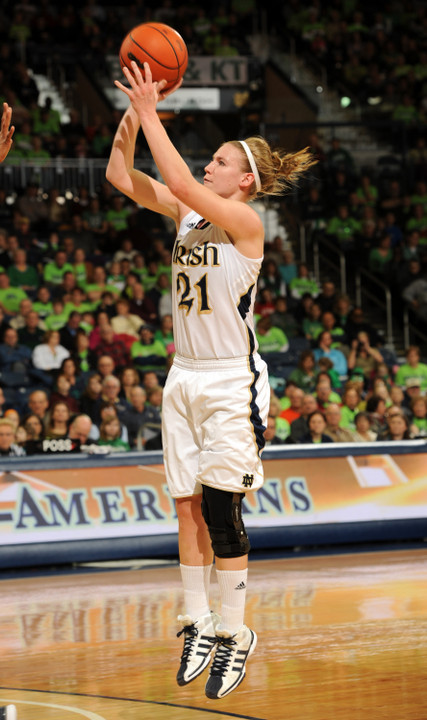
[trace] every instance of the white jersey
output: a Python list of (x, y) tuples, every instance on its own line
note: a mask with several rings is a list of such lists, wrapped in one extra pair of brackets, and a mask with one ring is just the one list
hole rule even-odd
[(203, 220), (202, 216), (192, 211), (182, 220), (174, 246), (172, 263), (174, 344), (177, 354), (183, 358), (222, 359), (247, 356), (255, 353), (258, 347), (253, 323), (253, 307), (256, 294), (256, 285), (263, 257), (256, 259), (247, 258), (238, 251), (230, 241), (225, 231)]

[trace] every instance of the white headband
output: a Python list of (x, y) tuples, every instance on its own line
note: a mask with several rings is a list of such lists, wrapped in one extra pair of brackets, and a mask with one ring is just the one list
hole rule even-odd
[(261, 182), (258, 170), (252, 153), (249, 147), (245, 141), (239, 140), (245, 152), (251, 168), (252, 173), (254, 174), (254, 178), (257, 192), (261, 192)]

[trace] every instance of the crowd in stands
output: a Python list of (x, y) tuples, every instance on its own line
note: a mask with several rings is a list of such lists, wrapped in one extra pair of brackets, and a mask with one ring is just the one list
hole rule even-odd
[[(79, 445), (118, 450), (161, 448), (161, 418), (162, 388), (174, 353), (170, 283), (170, 266), (173, 235), (167, 225), (154, 225), (151, 215), (101, 186), (96, 197), (89, 197), (85, 187), (71, 200), (59, 200), (56, 193), (46, 194), (35, 184), (30, 184), (14, 203), (2, 203), (0, 241), (0, 454), (15, 454), (70, 447), (54, 444), (69, 438)], [(351, 296), (340, 295), (331, 279), (318, 284), (307, 263), (297, 262), (290, 245), (278, 236), (267, 241), (255, 308), (258, 345), (270, 368), (272, 395), (266, 443), (348, 442), (427, 437), (426, 397), (427, 371), (418, 348), (408, 347), (407, 362), (400, 366), (384, 354), (384, 336), (370, 324)], [(405, 197), (393, 235), (393, 260), (388, 269), (403, 280), (399, 291), (403, 300), (423, 281), (426, 259), (422, 233), (405, 227), (402, 216), (409, 222), (414, 204)], [(338, 244), (344, 241), (331, 231), (328, 216), (328, 183), (314, 181), (303, 201), (305, 214), (313, 232), (324, 233)], [(371, 222), (381, 227), (385, 216), (381, 193), (368, 205)], [(372, 234), (370, 256), (384, 234)], [(319, 175), (329, 176), (328, 163), (320, 159)], [(358, 234), (354, 233), (354, 252), (363, 256)], [(417, 183), (418, 199), (422, 198), (423, 186)], [(420, 272), (412, 272), (416, 260)], [(10, 443), (12, 424), (16, 433)]]
[(425, 3), (378, 2), (370, 6), (357, 0), (324, 3), (316, 0), (304, 6), (299, 0), (291, 0), (281, 7), (286, 37), (291, 37), (296, 44), (296, 52), (317, 68), (322, 68), (329, 85), (356, 101), (371, 132), (387, 150), (371, 165), (359, 168), (348, 148), (340, 141), (339, 129), (327, 144), (315, 133), (311, 139), (311, 146), (319, 159), (318, 180), (303, 199), (300, 219), (306, 221), (313, 232), (323, 232), (345, 253), (348, 267), (352, 269), (359, 264), (368, 269), (392, 289), (396, 306), (408, 304), (414, 320), (426, 330), (427, 286), (427, 11)]
[(333, 138), (329, 148), (323, 149), (318, 137), (313, 136), (312, 148), (319, 160), (313, 180), (301, 196), (296, 213), (300, 221), (305, 224), (309, 240), (324, 238), (333, 244), (345, 257), (348, 288), (354, 292), (355, 268), (364, 268), (391, 291), (397, 322), (402, 320), (401, 308), (407, 307), (412, 321), (427, 333), (427, 302), (427, 155), (424, 161), (405, 175), (400, 168), (382, 170), (380, 165), (360, 168), (349, 151), (338, 138)]
[[(174, 231), (155, 216), (129, 202), (104, 182), (93, 197), (81, 186), (70, 200), (54, 188), (44, 189), (36, 180), (12, 197), (0, 188), (0, 455), (86, 448), (120, 451), (161, 449), (162, 388), (174, 354), (171, 293), (171, 257)], [(290, 243), (278, 236), (267, 240), (255, 309), (257, 340), (271, 372), (271, 402), (265, 444), (336, 442), (366, 442), (427, 437), (427, 366), (418, 346), (408, 347), (404, 363), (386, 355), (383, 335), (371, 325), (352, 296), (339, 293), (332, 279), (319, 284), (307, 263), (297, 262)], [(77, 112), (72, 109), (70, 122), (63, 124), (49, 99), (40, 107), (37, 88), (19, 52), (23, 37), (36, 62), (44, 47), (75, 49), (75, 36), (86, 38), (78, 52), (96, 54), (100, 68), (107, 50), (115, 51), (128, 28), (148, 18), (180, 26), (192, 54), (247, 54), (254, 2), (233, 0), (207, 10), (192, 2), (177, 6), (174, 2), (98, 5), (90, 0), (56, 9), (53, 3), (32, 4), (24, 0), (8, 14), (6, 2), (1, 25), (0, 80), (2, 96), (13, 106), (16, 131), (9, 159), (107, 157), (118, 120), (84, 127)], [(425, 135), (416, 133), (409, 171), (358, 167), (349, 149), (335, 136), (326, 148), (315, 134), (310, 144), (319, 161), (312, 182), (287, 204), (287, 211), (309, 227), (309, 244), (317, 233), (330, 239), (345, 253), (351, 273), (359, 262), (390, 286), (399, 305), (407, 303), (422, 325), (427, 317), (427, 154)], [(401, 26), (382, 2), (373, 22), (370, 10), (360, 17), (360, 3), (312, 3), (308, 9), (291, 0), (283, 9), (289, 31), (297, 32), (324, 61), (332, 56), (336, 72), (366, 64), (366, 84), (377, 70), (383, 77), (384, 92), (411, 92), (417, 103), (417, 127), (426, 120), (421, 91), (425, 81), (402, 26), (415, 31), (426, 26), (425, 8), (408, 3)], [(366, 56), (366, 47), (381, 41), (383, 24), (387, 30), (387, 52)], [(406, 63), (383, 65), (397, 51), (406, 53)], [(321, 38), (335, 50), (331, 56), (322, 52)]]
[(402, 137), (399, 125), (403, 124), (408, 131), (406, 137), (415, 157), (426, 155), (425, 128), (427, 113), (426, 91), (427, 73), (427, 9), (425, 4), (413, 0), (404, 3), (379, 1), (369, 5), (358, 0), (326, 2), (315, 0), (306, 5), (297, 0), (290, 0), (280, 8), (287, 29), (297, 43), (297, 52), (307, 54), (316, 65), (325, 68), (329, 84), (341, 88), (341, 94), (348, 94), (361, 107), (364, 119), (374, 119), (381, 122), (380, 135), (390, 137), (399, 151)]
[[(14, 108), (14, 120), (16, 127), (14, 146), (8, 158), (9, 163), (21, 158), (42, 161), (51, 158), (104, 158), (108, 156), (119, 115), (113, 112), (111, 122), (107, 122), (99, 115), (92, 118), (88, 126), (83, 125), (80, 112), (71, 107), (69, 121), (63, 123), (58, 110), (53, 107), (51, 98), (39, 103), (39, 91), (33, 73), (46, 73), (47, 61), (60, 63), (71, 85), (75, 80), (75, 69), (78, 63), (85, 64), (96, 83), (96, 76), (109, 77), (110, 73), (107, 61), (109, 54), (117, 57), (122, 40), (133, 27), (147, 21), (164, 22), (177, 28), (184, 37), (190, 56), (209, 55), (225, 57), (251, 54), (249, 39), (257, 6), (256, 0), (229, 0), (208, 8), (192, 1), (180, 3), (164, 0), (160, 3), (140, 0), (130, 3), (97, 3), (90, 0), (65, 4), (50, 2), (33, 3), (29, 0), (24, 0), (17, 5), (6, 1), (0, 10), (0, 101), (5, 101)], [(189, 141), (197, 135), (194, 124), (185, 123)]]
[[(109, 213), (112, 201), (97, 197), (95, 205), (82, 191), (81, 203), (66, 205), (60, 219), (55, 223), (48, 211), (48, 201), (30, 187), (23, 199), (33, 198), (35, 210), (23, 234), (21, 230), (22, 208), (12, 205), (9, 220), (4, 215), (0, 241), (0, 455), (87, 448), (119, 451), (161, 449), (162, 390), (174, 353), (171, 305), (171, 255), (173, 236), (165, 228), (152, 231), (151, 241), (136, 248), (130, 232), (139, 227), (138, 212), (120, 196), (120, 226)], [(297, 263), (289, 245), (277, 235), (266, 244), (255, 309), (257, 339), (261, 353), (269, 365), (271, 384), (271, 406), (266, 438), (267, 445), (281, 443), (354, 442), (427, 437), (427, 368), (417, 347), (408, 348), (404, 364), (385, 354), (383, 334), (374, 328), (350, 297), (339, 293), (332, 279), (319, 284), (311, 275), (307, 264)], [(76, 206), (84, 234), (75, 233)], [(97, 229), (105, 228), (105, 242), (98, 244)]]
[(207, 7), (190, 0), (184, 2), (137, 0), (131, 3), (99, 3), (89, 0), (64, 5), (51, 2), (35, 3), (25, 0), (18, 5), (5, 1), (0, 12), (0, 38), (2, 42), (0, 57), (0, 94), (15, 110), (15, 121), (19, 121), (12, 157), (48, 158), (53, 157), (107, 157), (118, 117), (107, 123), (97, 116), (84, 128), (80, 114), (73, 108), (70, 121), (64, 124), (49, 100), (40, 107), (38, 103), (39, 92), (32, 73), (45, 72), (47, 57), (63, 65), (73, 75), (77, 63), (86, 63), (94, 75), (110, 76), (106, 58), (117, 53), (123, 38), (133, 26), (147, 21), (165, 22), (179, 29), (185, 40), (191, 57), (203, 55), (232, 56), (254, 56), (260, 48), (262, 58), (266, 52), (255, 39), (261, 28), (268, 30), (273, 45), (284, 50), (289, 50), (289, 37), (296, 41), (298, 54), (314, 58), (316, 65), (325, 68), (329, 86), (341, 85), (381, 122), (380, 139), (390, 136), (398, 152), (402, 151), (402, 125), (407, 130), (405, 137), (407, 157), (414, 167), (425, 166), (427, 154), (426, 123), (427, 11), (425, 5), (414, 0), (401, 4), (381, 0), (370, 7), (358, 0), (326, 3), (314, 0), (307, 5), (298, 0), (290, 0), (279, 8), (273, 0), (229, 0)]

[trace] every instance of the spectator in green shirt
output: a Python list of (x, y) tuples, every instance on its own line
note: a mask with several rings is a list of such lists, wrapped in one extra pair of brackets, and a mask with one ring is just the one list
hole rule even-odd
[(108, 224), (104, 210), (100, 207), (100, 202), (98, 197), (92, 197), (87, 208), (83, 213), (82, 217), (84, 230), (92, 232), (97, 237), (101, 239), (106, 236), (108, 229)]
[(88, 271), (88, 264), (86, 261), (86, 255), (85, 251), (81, 248), (76, 248), (74, 252), (73, 261), (73, 270), (76, 280), (77, 286), (82, 286), (87, 283)]
[(356, 237), (361, 232), (361, 225), (360, 221), (350, 215), (349, 207), (343, 204), (338, 207), (337, 214), (330, 219), (325, 232), (332, 237), (340, 248), (345, 252), (354, 249)]
[(271, 392), (269, 412), (269, 416), (275, 418), (276, 422), (276, 434), (280, 439), (283, 443), (289, 437), (291, 430), (290, 423), (285, 418), (279, 417), (282, 410), (279, 398), (275, 394), (272, 390)]
[(39, 285), (40, 279), (37, 269), (27, 263), (27, 254), (25, 250), (19, 247), (13, 254), (13, 263), (7, 270), (10, 281), (11, 287), (19, 287), (26, 292), (30, 294), (35, 293)]
[(51, 115), (48, 108), (41, 108), (38, 117), (34, 118), (33, 127), (33, 132), (41, 137), (44, 142), (50, 142), (60, 133), (60, 126), (56, 117)]
[(408, 127), (414, 125), (420, 121), (420, 115), (413, 98), (410, 93), (405, 93), (400, 103), (396, 105), (392, 115), (392, 120), (403, 124)]
[(391, 236), (388, 234), (383, 234), (376, 247), (372, 248), (369, 254), (368, 265), (370, 271), (374, 274), (381, 277), (381, 279), (386, 280), (390, 275), (392, 268), (394, 252), (391, 246)]
[(145, 263), (145, 259), (143, 253), (136, 253), (134, 257), (133, 264), (134, 262), (133, 269), (133, 273), (138, 275), (143, 286), (145, 283), (145, 278), (148, 273), (148, 270)]
[(32, 135), (31, 140), (31, 148), (27, 152), (27, 156), (29, 159), (36, 160), (41, 163), (50, 159), (51, 155), (49, 151), (43, 146), (43, 141), (41, 137), (37, 135)]
[(312, 350), (308, 349), (302, 351), (299, 356), (299, 360), (297, 368), (292, 371), (289, 377), (289, 379), (294, 381), (300, 389), (301, 388), (306, 393), (310, 393), (314, 391), (316, 383), (315, 358)]
[(22, 300), (28, 298), (27, 293), (22, 289), (18, 287), (12, 287), (10, 283), (10, 278), (6, 272), (0, 272), (0, 303), (6, 315), (16, 315), (19, 311), (19, 307)]
[(275, 352), (285, 352), (289, 347), (289, 342), (284, 332), (279, 328), (272, 325), (271, 320), (269, 316), (264, 316), (259, 319), (256, 328), (256, 336), (258, 341), (260, 354), (263, 354)]
[(45, 135), (49, 137), (59, 135), (61, 130), (61, 119), (59, 111), (52, 106), (52, 98), (48, 96), (45, 99), (45, 106), (37, 108), (33, 115), (33, 126), (34, 132), (40, 132), (40, 134)]
[(372, 182), (370, 175), (366, 173), (363, 173), (360, 179), (360, 183), (356, 190), (356, 194), (360, 203), (362, 204), (362, 206), (368, 205), (372, 207), (376, 207), (378, 200), (379, 192), (378, 194), (378, 189)]
[(111, 147), (113, 139), (113, 134), (108, 123), (102, 123), (95, 133), (95, 134), (92, 140), (91, 147), (92, 153), (97, 157), (101, 158), (108, 157)]
[(300, 300), (304, 294), (308, 292), (314, 299), (320, 294), (320, 288), (316, 280), (310, 278), (308, 266), (304, 263), (300, 263), (298, 267), (298, 276), (292, 279), (289, 285), (290, 294), (295, 300)]
[(54, 261), (46, 264), (43, 273), (43, 278), (45, 283), (50, 286), (59, 286), (63, 281), (63, 277), (66, 272), (70, 272), (73, 273), (73, 266), (68, 262), (66, 253), (62, 250), (57, 250)]
[(149, 325), (142, 325), (139, 331), (140, 339), (135, 341), (131, 346), (130, 354), (136, 368), (142, 371), (152, 370), (161, 371), (165, 371), (166, 367), (167, 352), (162, 341), (154, 339), (154, 328)]
[(316, 388), (314, 393), (313, 393), (317, 401), (318, 408), (323, 412), (330, 403), (334, 403), (341, 404), (341, 398), (339, 394), (332, 390), (331, 380), (328, 374), (323, 372), (319, 372), (316, 381)]
[(322, 312), (320, 304), (312, 301), (311, 304), (307, 302), (306, 314), (302, 322), (302, 329), (306, 339), (312, 341), (317, 340), (317, 338), (324, 328), (321, 321)]
[(322, 326), (321, 331), (328, 330), (332, 337), (332, 347), (343, 349), (345, 350), (347, 345), (347, 337), (345, 331), (337, 322), (335, 314), (331, 311), (327, 310), (323, 312), (321, 319)]
[(68, 314), (65, 312), (63, 299), (58, 298), (54, 298), (52, 305), (52, 312), (49, 316), (45, 318), (45, 325), (48, 330), (59, 330), (65, 326), (67, 322), (68, 318)]
[(356, 431), (356, 418), (361, 409), (361, 397), (357, 387), (350, 385), (344, 389), (342, 396), (341, 419), (340, 423), (341, 427)]
[(419, 180), (416, 184), (415, 191), (411, 194), (410, 198), (412, 207), (417, 204), (421, 204), (424, 208), (425, 211), (427, 211), (427, 183), (423, 180)]
[(173, 321), (171, 314), (165, 314), (162, 318), (160, 323), (160, 327), (155, 331), (154, 338), (161, 341), (165, 347), (169, 355), (171, 351), (174, 351)]
[(411, 431), (412, 437), (419, 438), (427, 438), (427, 398), (423, 396), (421, 397), (416, 397), (411, 401), (410, 406), (413, 416), (411, 422)]
[(94, 308), (94, 304), (88, 301), (84, 292), (81, 287), (74, 287), (70, 294), (70, 300), (66, 302), (64, 308), (64, 313), (68, 316), (74, 311), (76, 311), (82, 315), (86, 312), (91, 312)]
[(113, 196), (112, 206), (106, 213), (106, 220), (108, 224), (111, 236), (115, 237), (128, 229), (128, 219), (132, 212), (130, 208), (124, 205), (124, 198), (120, 195)]
[(416, 203), (413, 207), (410, 217), (406, 223), (405, 227), (405, 231), (409, 233), (415, 230), (419, 233), (419, 244), (425, 248), (427, 241), (427, 211), (422, 203)]
[(419, 346), (412, 345), (405, 351), (406, 363), (400, 366), (395, 375), (395, 383), (405, 389), (408, 379), (412, 380), (416, 379), (420, 381), (421, 391), (424, 392), (427, 390), (427, 364), (420, 362), (421, 355)]
[(84, 283), (80, 285), (86, 294), (88, 301), (95, 304), (100, 303), (104, 292), (109, 291), (115, 296), (120, 295), (120, 290), (113, 284), (107, 284), (107, 275), (103, 266), (95, 266), (93, 273), (93, 277), (91, 283)]
[(100, 429), (100, 436), (97, 444), (103, 446), (108, 446), (115, 452), (130, 451), (130, 444), (122, 439), (122, 427), (119, 418), (115, 417), (109, 417), (101, 422)]
[(36, 299), (33, 304), (33, 308), (38, 314), (41, 320), (44, 320), (47, 316), (51, 314), (53, 309), (51, 298), (50, 290), (44, 284), (38, 288)]

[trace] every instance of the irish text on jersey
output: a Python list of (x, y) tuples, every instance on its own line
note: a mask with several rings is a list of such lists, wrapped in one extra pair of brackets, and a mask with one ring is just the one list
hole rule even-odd
[(203, 267), (212, 266), (219, 266), (218, 254), (218, 250), (216, 246), (207, 242), (188, 248), (184, 244), (177, 242), (175, 245), (172, 260), (173, 263), (181, 266), (199, 266)]

